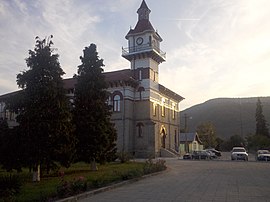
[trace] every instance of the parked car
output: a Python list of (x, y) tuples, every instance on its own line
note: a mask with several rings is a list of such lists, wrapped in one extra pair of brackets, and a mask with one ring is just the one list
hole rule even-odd
[(209, 152), (210, 158), (211, 159), (216, 159), (217, 157), (215, 153), (210, 150), (205, 150), (208, 154)]
[(215, 154), (216, 157), (221, 157), (221, 152), (213, 148), (208, 148), (210, 149), (206, 149), (206, 151), (209, 151)]
[(208, 160), (206, 159), (211, 159), (211, 157), (210, 153), (204, 150), (200, 151), (193, 151), (192, 155), (192, 159), (199, 159), (197, 160), (203, 159)]
[(183, 159), (187, 160), (188, 159), (192, 159), (192, 155), (189, 153), (185, 153), (187, 154), (183, 155)]
[(269, 150), (259, 150), (258, 149), (257, 154), (255, 157), (257, 161), (270, 161), (270, 154)]
[(244, 147), (233, 147), (232, 151), (231, 152), (231, 160), (241, 160), (248, 161), (248, 154)]

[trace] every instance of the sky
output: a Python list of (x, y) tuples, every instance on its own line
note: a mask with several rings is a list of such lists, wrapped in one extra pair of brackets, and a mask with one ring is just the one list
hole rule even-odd
[[(270, 96), (270, 0), (145, 0), (151, 11), (150, 16), (151, 23), (163, 39), (160, 49), (166, 53), (166, 62), (159, 65), (159, 79), (160, 83), (185, 98), (180, 104), (181, 110), (214, 98), (227, 97), (247, 97)], [(28, 70), (25, 60), (29, 55), (27, 50), (33, 50), (36, 36), (43, 38), (53, 35), (54, 48), (59, 55), (60, 64), (65, 73), (64, 78), (71, 78), (77, 71), (77, 66), (81, 64), (80, 57), (84, 48), (92, 43), (96, 44), (99, 57), (104, 60), (104, 72), (130, 68), (130, 63), (121, 56), (122, 47), (127, 47), (127, 41), (125, 37), (130, 28), (134, 28), (137, 22), (137, 12), (142, 0), (0, 0), (0, 95), (17, 90), (16, 77), (21, 71)]]

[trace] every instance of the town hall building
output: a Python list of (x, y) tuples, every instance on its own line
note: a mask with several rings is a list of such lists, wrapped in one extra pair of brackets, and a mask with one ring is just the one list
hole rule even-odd
[[(112, 115), (111, 120), (115, 125), (117, 132), (117, 146), (118, 152), (123, 152), (128, 153), (138, 158), (145, 158), (165, 156), (171, 156), (178, 153), (178, 149), (180, 144), (179, 136), (180, 132), (180, 103), (184, 98), (159, 83), (159, 66), (166, 58), (166, 54), (161, 50), (160, 45), (162, 41), (161, 37), (155, 30), (150, 22), (149, 17), (151, 11), (144, 0), (143, 0), (138, 10), (138, 20), (134, 29), (130, 29), (125, 37), (128, 43), (127, 48), (122, 48), (122, 57), (130, 62), (130, 68), (117, 71), (102, 73), (105, 75), (105, 79), (109, 86), (108, 91), (110, 94), (107, 104), (112, 105)], [(72, 99), (74, 93), (76, 82), (76, 78), (64, 79), (64, 86), (67, 91), (67, 95)], [(0, 116), (9, 116), (2, 108), (2, 114), (0, 111)]]

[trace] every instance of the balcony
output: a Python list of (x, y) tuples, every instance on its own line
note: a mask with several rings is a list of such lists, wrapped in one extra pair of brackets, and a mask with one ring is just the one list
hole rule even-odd
[(138, 54), (149, 53), (153, 53), (157, 56), (159, 56), (161, 61), (165, 61), (166, 57), (166, 53), (161, 50), (157, 47), (153, 45), (146, 44), (142, 45), (136, 46), (125, 48), (122, 47), (122, 56), (127, 59), (129, 60), (132, 55)]

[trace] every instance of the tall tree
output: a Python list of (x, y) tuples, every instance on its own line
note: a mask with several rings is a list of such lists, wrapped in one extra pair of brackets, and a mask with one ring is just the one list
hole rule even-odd
[[(75, 140), (73, 132), (72, 119), (69, 109), (68, 101), (64, 90), (62, 76), (64, 73), (60, 66), (59, 60), (58, 59), (59, 55), (54, 53), (53, 44), (51, 36), (42, 40), (36, 36), (36, 44), (34, 50), (29, 50), (29, 56), (26, 60), (27, 65), (30, 69), (17, 75), (17, 85), (23, 89), (24, 99), (23, 107), (20, 110), (20, 114), (18, 119), (20, 131), (24, 131), (24, 136), (27, 143), (29, 164), (33, 167), (34, 171), (38, 170), (40, 165), (46, 167), (48, 171), (55, 161), (59, 161), (63, 166), (69, 166), (72, 156), (75, 151)], [(36, 180), (40, 180), (38, 175)]]
[(269, 135), (269, 130), (267, 126), (267, 123), (263, 114), (263, 107), (260, 99), (258, 97), (258, 100), (256, 106), (256, 115), (255, 113), (256, 121), (256, 135), (270, 136)]
[(116, 130), (110, 120), (111, 114), (109, 106), (106, 102), (108, 98), (107, 86), (103, 73), (103, 60), (99, 58), (95, 44), (92, 44), (83, 50), (83, 56), (80, 57), (82, 64), (78, 66), (77, 84), (76, 86), (74, 102), (75, 106), (74, 113), (74, 121), (76, 128), (76, 134), (79, 141), (77, 146), (78, 158), (83, 161), (90, 163), (91, 162), (101, 162), (106, 161), (114, 155), (116, 150), (115, 143), (117, 136)]
[[(22, 167), (26, 165), (25, 163), (26, 163), (27, 156), (25, 156), (25, 151), (26, 145), (25, 147), (24, 137), (19, 133), (18, 128), (19, 127), (16, 127), (12, 128), (7, 128), (4, 133), (0, 134), (0, 163), (5, 170), (9, 172), (13, 170), (14, 168), (18, 172), (22, 171)], [(1, 129), (3, 126), (1, 123), (0, 125)]]
[(217, 144), (216, 139), (216, 130), (213, 124), (209, 122), (205, 122), (197, 126), (196, 132), (197, 132), (200, 138), (200, 139), (203, 143), (206, 148), (215, 148)]

